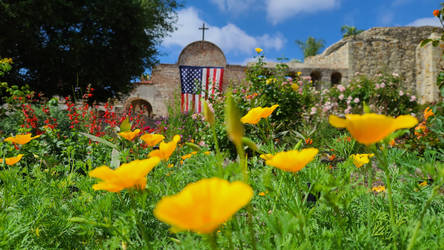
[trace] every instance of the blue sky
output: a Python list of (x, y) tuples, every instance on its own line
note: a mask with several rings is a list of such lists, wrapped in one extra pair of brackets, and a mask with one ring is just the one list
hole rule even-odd
[(439, 1), (435, 0), (206, 0), (187, 0), (178, 12), (177, 30), (164, 40), (159, 48), (160, 54), (158, 58), (161, 63), (176, 63), (181, 50), (189, 43), (201, 39), (201, 31), (197, 29), (204, 23), (209, 27), (205, 35), (205, 39), (218, 45), (224, 52), (229, 64), (244, 64), (252, 59), (256, 54), (254, 48), (259, 47), (263, 49), (267, 59), (276, 62), (276, 58), (303, 59), (303, 54), (293, 41), (298, 40), (305, 41), (310, 36), (325, 40), (326, 48), (342, 38), (340, 30), (343, 25), (353, 26), (364, 30), (375, 27), (411, 26), (432, 25), (438, 26), (440, 21), (432, 15), (433, 10), (440, 7)]

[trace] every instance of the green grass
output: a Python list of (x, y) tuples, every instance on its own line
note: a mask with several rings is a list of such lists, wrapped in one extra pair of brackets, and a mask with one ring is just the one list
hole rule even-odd
[[(28, 155), (24, 162), (0, 170), (0, 248), (34, 249), (41, 248), (90, 248), (94, 249), (121, 248), (125, 245), (130, 249), (150, 248), (155, 249), (209, 249), (207, 238), (190, 232), (170, 233), (169, 226), (155, 219), (152, 211), (162, 196), (176, 194), (189, 183), (215, 176), (233, 181), (242, 179), (237, 161), (226, 159), (223, 168), (219, 167), (214, 155), (206, 155), (201, 152), (180, 164), (178, 157), (192, 151), (186, 146), (179, 148), (170, 162), (177, 162), (173, 168), (167, 168), (167, 163), (161, 163), (148, 176), (147, 188), (142, 192), (128, 191), (113, 193), (92, 190), (92, 186), (97, 180), (71, 170), (81, 167), (86, 169), (109, 163), (109, 150), (102, 145), (89, 145), (88, 154), (70, 153), (77, 156), (69, 163), (49, 167)], [(328, 162), (321, 163), (321, 155), (295, 175), (265, 165), (258, 155), (253, 154), (249, 156), (250, 182), (255, 194), (251, 202), (256, 245), (260, 249), (292, 249), (393, 248), (387, 193), (374, 193), (369, 191), (366, 185), (366, 172), (364, 168), (358, 169), (348, 160), (338, 163), (331, 170)], [(430, 195), (439, 178), (436, 169), (443, 169), (443, 164), (432, 151), (419, 158), (414, 152), (393, 148), (388, 150), (395, 213), (396, 235), (399, 249), (406, 249), (424, 203)], [(444, 247), (444, 199), (441, 190), (427, 211), (415, 245), (415, 249), (438, 249)], [(247, 209), (243, 208), (216, 232), (218, 246), (227, 249), (252, 249), (247, 219)], [(332, 146), (343, 154), (350, 153), (345, 142), (336, 142)], [(433, 176), (436, 181), (425, 187), (417, 185), (425, 178), (421, 173)], [(384, 173), (377, 170), (374, 182), (384, 184)], [(28, 147), (31, 152), (33, 148), (44, 147), (46, 138)], [(316, 202), (302, 201), (309, 192), (317, 198)], [(141, 158), (145, 154), (146, 150), (138, 153)], [(259, 192), (264, 192), (266, 196), (260, 196)], [(72, 150), (81, 150), (81, 146)]]

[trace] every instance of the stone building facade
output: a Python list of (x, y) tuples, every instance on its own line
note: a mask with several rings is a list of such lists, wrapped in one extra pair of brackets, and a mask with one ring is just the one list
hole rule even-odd
[[(372, 75), (382, 72), (390, 72), (399, 74), (406, 84), (405, 88), (417, 91), (419, 101), (423, 103), (435, 101), (439, 95), (435, 82), (439, 71), (444, 67), (444, 63), (441, 56), (443, 47), (434, 47), (429, 44), (424, 47), (418, 46), (422, 40), (437, 35), (433, 33), (442, 32), (438, 27), (424, 26), (426, 27), (407, 27), (373, 28), (352, 37), (345, 38), (327, 48), (322, 54), (304, 59), (305, 63), (287, 63), (291, 72), (301, 72), (303, 76), (310, 76), (314, 82), (323, 82), (326, 87), (349, 80), (358, 72), (368, 75)], [(228, 64), (222, 50), (213, 43), (206, 41), (197, 41), (188, 45), (182, 50), (176, 64), (160, 64), (153, 68), (150, 80), (137, 83), (135, 88), (124, 101), (124, 107), (131, 105), (140, 107), (145, 106), (149, 115), (168, 115), (168, 105), (177, 101), (180, 94), (180, 84), (179, 65), (196, 66), (224, 67), (223, 87), (241, 83), (245, 78), (246, 66)], [(275, 63), (267, 63), (265, 67), (275, 67)]]

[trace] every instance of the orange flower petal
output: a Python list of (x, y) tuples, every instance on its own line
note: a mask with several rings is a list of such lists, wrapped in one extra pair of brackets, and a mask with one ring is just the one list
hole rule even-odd
[(278, 153), (270, 159), (266, 160), (266, 164), (280, 169), (285, 171), (294, 172), (298, 172), (303, 168), (310, 162), (311, 162), (318, 152), (318, 149), (314, 148), (308, 148), (300, 151), (296, 150)]
[(253, 195), (253, 189), (248, 185), (240, 181), (229, 183), (228, 181), (214, 177), (209, 179), (203, 179), (197, 182), (189, 184), (179, 193), (175, 195), (164, 197), (158, 202), (154, 211), (154, 215), (160, 220), (171, 225), (175, 228), (186, 230), (190, 230), (199, 233), (210, 233), (214, 231), (223, 223), (229, 220), (231, 216), (244, 206), (249, 203)]

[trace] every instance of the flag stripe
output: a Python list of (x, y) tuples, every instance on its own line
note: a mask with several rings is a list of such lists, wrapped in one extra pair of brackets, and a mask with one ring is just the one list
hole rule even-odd
[(215, 94), (221, 92), (222, 88), (224, 68), (216, 67), (181, 66), (179, 66), (180, 70), (180, 75), (182, 92), (181, 97), (181, 112), (192, 112), (201, 113), (203, 110), (203, 100), (215, 96)]

